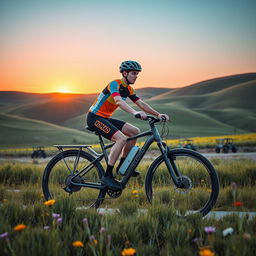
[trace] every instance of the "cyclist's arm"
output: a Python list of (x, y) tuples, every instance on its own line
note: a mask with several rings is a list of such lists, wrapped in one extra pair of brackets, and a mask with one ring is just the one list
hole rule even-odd
[(141, 111), (137, 111), (128, 105), (121, 97), (122, 96), (115, 96), (114, 99), (117, 105), (123, 110), (134, 115), (139, 114), (141, 115), (141, 119), (146, 119), (146, 115), (145, 113)]
[(134, 115), (136, 112), (137, 114), (137, 111), (128, 105), (121, 97), (122, 96), (115, 96), (114, 99), (117, 105), (123, 110)]
[(161, 114), (155, 110), (149, 105), (142, 100), (140, 99), (136, 101), (135, 104), (142, 110), (148, 113), (153, 115), (158, 116)]
[(160, 118), (166, 121), (169, 121), (169, 116), (166, 114), (159, 113), (158, 111), (154, 110), (151, 106), (140, 99), (135, 102), (135, 103), (139, 108), (148, 113), (156, 116), (159, 118)]

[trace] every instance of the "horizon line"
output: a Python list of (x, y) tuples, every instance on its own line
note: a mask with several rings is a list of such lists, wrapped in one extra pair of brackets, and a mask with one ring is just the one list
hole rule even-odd
[[(246, 75), (251, 75), (255, 74), (256, 76), (256, 70), (255, 72), (237, 73), (239, 74), (226, 75), (208, 79), (193, 83), (188, 85), (177, 87), (169, 87), (155, 86), (151, 86), (139, 87), (135, 89), (137, 90), (151, 88), (153, 88), (158, 89), (156, 88), (163, 89), (168, 89), (172, 90), (179, 89), (195, 85), (202, 83), (208, 82), (214, 80), (220, 79), (237, 76)], [(84, 93), (76, 92), (78, 93), (68, 92), (60, 92), (56, 91), (50, 92), (33, 92), (18, 90), (0, 90), (0, 92), (15, 92), (19, 93), (36, 94), (53, 94), (72, 95), (91, 95), (100, 93), (100, 91), (98, 92)]]

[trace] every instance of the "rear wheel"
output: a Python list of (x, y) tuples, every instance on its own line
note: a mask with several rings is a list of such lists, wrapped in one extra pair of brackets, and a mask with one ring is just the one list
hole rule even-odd
[(86, 152), (77, 150), (67, 150), (56, 155), (48, 164), (45, 169), (43, 176), (42, 186), (44, 195), (47, 200), (54, 199), (56, 200), (68, 197), (70, 199), (75, 201), (77, 206), (90, 207), (98, 207), (103, 201), (105, 197), (106, 192), (107, 191), (93, 188), (84, 187), (77, 185), (71, 184), (71, 181), (79, 184), (88, 183), (95, 183), (100, 185), (100, 179), (104, 174), (104, 170), (102, 166), (99, 161), (95, 161), (94, 157)]
[(175, 186), (164, 161), (163, 156), (159, 156), (152, 164), (150, 167), (146, 177), (146, 193), (149, 201), (151, 202), (156, 201), (167, 204), (171, 207), (176, 210), (178, 215), (185, 215), (199, 212), (204, 216), (212, 209), (217, 199), (219, 191), (219, 181), (217, 173), (211, 163), (204, 157), (200, 154), (194, 151), (183, 149), (174, 149), (169, 151), (169, 155), (168, 156), (174, 169), (178, 170), (181, 175), (180, 181), (184, 185), (180, 188)]

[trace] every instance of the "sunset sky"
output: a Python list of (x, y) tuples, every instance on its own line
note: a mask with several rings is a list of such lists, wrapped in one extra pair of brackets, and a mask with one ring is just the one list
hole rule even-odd
[(0, 0), (0, 90), (10, 90), (30, 92), (57, 92), (88, 93), (99, 92), (112, 80), (120, 77), (119, 66), (123, 60), (136, 60), (141, 63), (143, 70), (136, 83), (135, 88), (152, 86), (159, 87), (177, 87), (186, 86), (199, 81), (222, 76), (256, 71), (256, 0), (133, 0), (127, 1), (107, 0)]

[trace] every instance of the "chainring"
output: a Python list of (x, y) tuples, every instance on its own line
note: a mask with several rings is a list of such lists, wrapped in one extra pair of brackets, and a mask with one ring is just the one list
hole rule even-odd
[(117, 191), (109, 189), (108, 188), (107, 193), (108, 195), (113, 198), (117, 198), (122, 194), (122, 190), (115, 190)]

